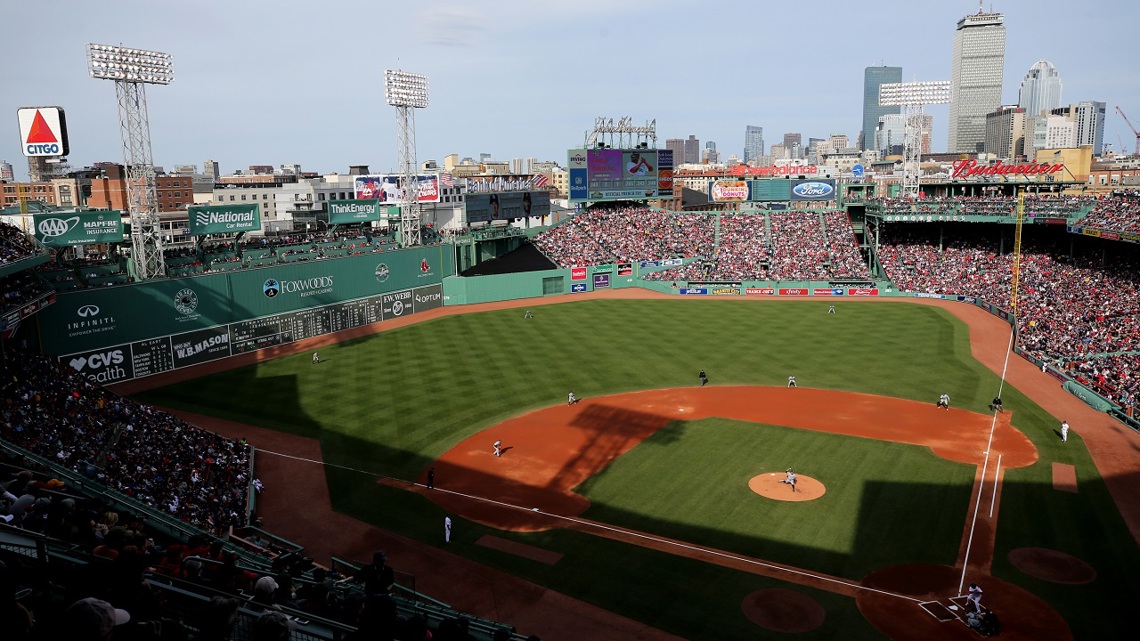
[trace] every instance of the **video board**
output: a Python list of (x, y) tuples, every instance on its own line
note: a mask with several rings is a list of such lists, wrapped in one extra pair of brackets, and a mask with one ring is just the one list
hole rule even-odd
[[(398, 204), (404, 201), (404, 189), (402, 177), (394, 174), (379, 174), (375, 175), (362, 175), (354, 176), (354, 197), (358, 200), (375, 200), (387, 204)], [(417, 203), (435, 203), (440, 201), (439, 174), (421, 174), (416, 177), (418, 186)]]
[(467, 194), (465, 198), (466, 219), (468, 223), (546, 216), (550, 214), (550, 195), (548, 191), (516, 191), (512, 192), (482, 193)]
[(598, 148), (587, 150), (577, 149), (568, 151), (568, 163), (571, 201), (585, 201), (600, 202), (622, 200), (644, 200), (672, 196), (673, 159), (671, 150)]

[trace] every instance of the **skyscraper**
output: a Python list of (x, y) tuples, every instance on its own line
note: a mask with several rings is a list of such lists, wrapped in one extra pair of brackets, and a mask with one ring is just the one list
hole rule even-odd
[(876, 129), (880, 117), (891, 114), (900, 114), (901, 107), (897, 106), (879, 107), (879, 85), (884, 84), (902, 82), (902, 67), (879, 66), (865, 68), (864, 83), (862, 141), (861, 149), (865, 150), (874, 146)]
[(701, 151), (700, 150), (700, 141), (694, 135), (690, 134), (684, 142), (684, 158), (683, 162), (689, 164), (695, 164), (700, 162)]
[(1051, 110), (1050, 114), (1067, 117), (1074, 122), (1074, 146), (1091, 146), (1093, 155), (1100, 155), (1103, 151), (1103, 132), (1105, 121), (1106, 103), (1098, 101), (1081, 101), (1083, 102)]
[(958, 22), (954, 38), (951, 77), (951, 94), (948, 150), (957, 153), (978, 153), (985, 142), (986, 115), (1000, 106), (1004, 66), (1005, 38), (1004, 15), (999, 13), (984, 13), (979, 9), (979, 13), (965, 17)]
[(1018, 106), (1022, 108), (1028, 117), (1040, 116), (1043, 110), (1048, 112), (1061, 106), (1062, 94), (1062, 84), (1057, 70), (1049, 61), (1041, 60), (1034, 64), (1027, 73), (1020, 86)]
[(684, 163), (685, 142), (684, 139), (674, 139), (667, 139), (665, 142), (666, 149), (671, 150), (675, 166)]
[(748, 125), (746, 127), (743, 161), (747, 164), (754, 161), (764, 155), (763, 127)]

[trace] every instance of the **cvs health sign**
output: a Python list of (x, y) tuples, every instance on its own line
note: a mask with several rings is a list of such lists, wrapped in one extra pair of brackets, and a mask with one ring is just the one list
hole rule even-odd
[(49, 157), (66, 156), (70, 152), (66, 128), (65, 111), (59, 107), (32, 107), (18, 109), (22, 151), (25, 157)]

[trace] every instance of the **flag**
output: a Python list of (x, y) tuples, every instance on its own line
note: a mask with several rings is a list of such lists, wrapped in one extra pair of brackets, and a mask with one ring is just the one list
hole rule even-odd
[(446, 188), (450, 188), (454, 187), (454, 180), (452, 174), (448, 173), (441, 173), (439, 177), (439, 182), (442, 187)]
[(549, 180), (548, 176), (544, 174), (536, 174), (532, 179), (532, 184), (534, 188), (539, 189), (544, 187), (548, 184)]

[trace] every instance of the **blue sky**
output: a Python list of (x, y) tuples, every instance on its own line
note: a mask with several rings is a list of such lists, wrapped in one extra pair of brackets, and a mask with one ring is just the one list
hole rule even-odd
[[(744, 125), (762, 125), (768, 146), (793, 131), (806, 138), (846, 132), (854, 142), (861, 124), (863, 69), (880, 63), (903, 67), (904, 80), (948, 80), (956, 21), (979, 8), (971, 0), (900, 0), (704, 3), (686, 1), (570, 0), (543, 2), (517, 0), (327, 1), (201, 0), (191, 3), (125, 0), (109, 4), (72, 0), (13, 1), (0, 8), (0, 95), (0, 156), (26, 175), (15, 111), (22, 106), (59, 105), (67, 110), (72, 166), (122, 159), (113, 83), (87, 77), (84, 44), (94, 42), (165, 51), (174, 55), (176, 82), (147, 89), (155, 164), (167, 167), (216, 159), (225, 173), (254, 164), (300, 163), (305, 170), (342, 173), (355, 163), (383, 172), (396, 167), (396, 113), (383, 102), (383, 69), (399, 68), (431, 77), (431, 107), (417, 112), (418, 158), (441, 160), (449, 153), (475, 157), (483, 151), (500, 160), (530, 157), (565, 162), (566, 149), (579, 145), (597, 117), (631, 116), (638, 125), (656, 118), (659, 141), (694, 134), (702, 141), (715, 140), (723, 154), (742, 154)], [(1005, 14), (1007, 41), (1003, 102), (1015, 104), (1021, 79), (1037, 59), (1051, 60), (1062, 76), (1064, 101), (1099, 100), (1109, 103), (1105, 140), (1116, 148), (1118, 130), (1130, 150), (1135, 138), (1112, 108), (1119, 104), (1140, 127), (1140, 75), (1131, 70), (1140, 58), (1140, 43), (1134, 35), (1140, 8), (1133, 0), (1088, 0), (1076, 5), (1058, 0), (986, 2), (986, 7)], [(946, 149), (948, 108), (934, 106), (936, 151)]]

